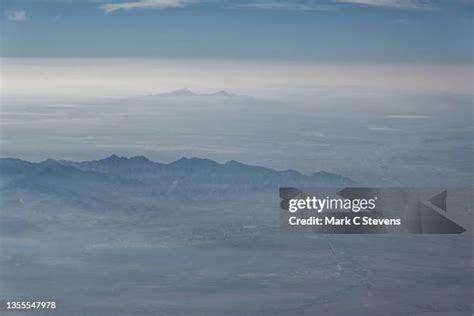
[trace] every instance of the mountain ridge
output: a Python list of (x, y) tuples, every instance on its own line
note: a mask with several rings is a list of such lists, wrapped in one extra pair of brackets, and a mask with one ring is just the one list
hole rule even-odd
[(294, 170), (277, 171), (273, 169), (257, 166), (248, 165), (232, 160), (225, 163), (221, 163), (208, 159), (183, 157), (167, 164), (152, 161), (143, 156), (123, 157), (114, 154), (103, 159), (78, 162), (50, 159), (36, 163), (14, 158), (0, 158), (0, 193), (5, 196), (15, 196), (21, 192), (26, 192), (58, 198), (65, 203), (76, 205), (86, 205), (91, 208), (101, 205), (105, 208), (120, 205), (133, 205), (132, 201), (146, 200), (205, 201), (242, 196), (249, 196), (253, 194), (277, 192), (279, 187), (342, 187), (358, 185), (353, 180), (336, 174), (321, 172), (310, 175), (305, 175)]
[(113, 163), (124, 163), (122, 164), (138, 163), (147, 165), (164, 166), (189, 166), (200, 167), (204, 165), (218, 167), (232, 167), (264, 170), (280, 173), (292, 173), (304, 176), (337, 176), (347, 180), (347, 181), (356, 183), (352, 179), (340, 175), (322, 170), (312, 173), (308, 175), (292, 169), (278, 170), (262, 166), (245, 164), (235, 160), (231, 160), (221, 163), (207, 158), (189, 157), (184, 156), (174, 161), (168, 163), (164, 163), (150, 160), (150, 159), (144, 156), (133, 156), (129, 157), (113, 154), (105, 158), (96, 160), (89, 160), (77, 162), (76, 161), (60, 160), (49, 159), (45, 161), (53, 160), (61, 164), (73, 166), (91, 164), (97, 164), (99, 165)]
[(186, 88), (181, 88), (183, 89), (179, 89), (171, 91), (152, 94), (144, 96), (147, 98), (176, 98), (205, 97), (228, 98), (236, 98), (249, 99), (253, 99), (253, 97), (249, 96), (236, 94), (229, 92), (225, 90), (219, 90), (214, 92), (206, 93), (198, 93)]
[(11, 207), (24, 207), (25, 202), (34, 210), (49, 208), (53, 205), (60, 208), (69, 207), (92, 211), (122, 211), (130, 214), (146, 211), (156, 212), (183, 206), (199, 205), (206, 206), (225, 201), (240, 201), (259, 197), (263, 194), (277, 198), (279, 187), (343, 187), (357, 185), (353, 180), (342, 176), (325, 172), (321, 172), (310, 175), (305, 175), (293, 170), (277, 171), (266, 167), (248, 165), (232, 160), (222, 163), (208, 159), (183, 157), (167, 164), (152, 161), (143, 156), (123, 157), (114, 154), (103, 159), (77, 162), (50, 159), (39, 162), (31, 162), (14, 158), (0, 158), (0, 197)]
[[(74, 161), (49, 159), (39, 162), (32, 162), (16, 158), (0, 158), (0, 174), (9, 174), (18, 172), (20, 167), (25, 171), (31, 171), (38, 170), (47, 171), (60, 170), (62, 166), (66, 170), (91, 171), (105, 173), (111, 173), (116, 168), (124, 167), (136, 171), (146, 171), (145, 167), (158, 168), (180, 168), (188, 170), (198, 170), (202, 168), (207, 170), (212, 169), (219, 171), (228, 170), (241, 170), (274, 174), (291, 174), (295, 176), (308, 177), (335, 177), (343, 181), (354, 184), (356, 183), (352, 179), (333, 173), (322, 170), (308, 175), (291, 169), (283, 170), (277, 170), (261, 166), (245, 164), (234, 160), (230, 160), (224, 163), (220, 163), (210, 159), (194, 157), (189, 158), (184, 156), (174, 161), (167, 163), (163, 163), (151, 160), (144, 156), (136, 156), (126, 157), (113, 154), (105, 158), (96, 160)], [(145, 169), (136, 169), (136, 167), (142, 167)]]

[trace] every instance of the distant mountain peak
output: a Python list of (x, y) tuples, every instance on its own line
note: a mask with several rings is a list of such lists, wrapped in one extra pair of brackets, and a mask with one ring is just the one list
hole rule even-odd
[(230, 160), (226, 162), (225, 165), (243, 165), (243, 164), (235, 160)]
[(194, 92), (187, 88), (183, 88), (174, 91), (168, 92), (169, 95), (186, 96), (194, 96), (198, 94)]
[(132, 164), (152, 164), (155, 163), (147, 158), (148, 157), (142, 156), (134, 156), (129, 158), (127, 157), (119, 156), (115, 154), (113, 154), (103, 159), (96, 161), (97, 162), (101, 164), (125, 164), (129, 163)]
[(151, 163), (153, 162), (146, 157), (144, 156), (133, 156), (135, 157), (130, 157), (129, 160), (131, 161), (145, 163)]
[(186, 88), (181, 88), (183, 89), (173, 90), (175, 91), (164, 92), (156, 94), (149, 95), (148, 97), (188, 97), (197, 96), (198, 94)]
[(227, 97), (236, 96), (224, 90), (221, 90), (210, 94), (209, 94), (210, 96)]
[(191, 90), (186, 88), (182, 88), (177, 90), (150, 95), (147, 97), (157, 97), (174, 98), (203, 97), (208, 97), (231, 98), (251, 98), (251, 97), (235, 94), (229, 92), (225, 90), (220, 90), (215, 92), (207, 93), (197, 93)]
[(119, 157), (118, 155), (114, 154), (113, 154), (108, 157), (102, 160), (102, 161), (109, 162), (116, 162), (120, 161), (129, 160), (125, 157)]
[(46, 159), (46, 160), (39, 162), (43, 165), (56, 165), (61, 164), (58, 161), (50, 158)]

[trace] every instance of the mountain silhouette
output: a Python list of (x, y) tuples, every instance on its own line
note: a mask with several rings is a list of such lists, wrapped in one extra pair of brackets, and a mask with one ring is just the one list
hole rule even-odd
[[(247, 165), (233, 160), (222, 164), (208, 159), (184, 157), (167, 164), (152, 161), (142, 155), (129, 158), (112, 155), (104, 159), (79, 162), (49, 159), (42, 162), (35, 163), (13, 158), (0, 158), (0, 190), (13, 196), (27, 192), (35, 196), (39, 194), (61, 199), (62, 203), (72, 204), (94, 208), (122, 208), (134, 201), (145, 200), (149, 201), (158, 198), (186, 200), (205, 200), (249, 194), (271, 192), (277, 192), (279, 187), (351, 186), (357, 184), (350, 179), (336, 174), (321, 172), (310, 175), (305, 175), (293, 170), (279, 171), (264, 167)], [(137, 207), (136, 202), (133, 207)]]
[(152, 179), (158, 182), (170, 179), (203, 185), (212, 184), (230, 184), (260, 188), (294, 185), (299, 186), (348, 186), (356, 184), (351, 179), (335, 174), (322, 171), (308, 176), (293, 170), (279, 171), (259, 166), (248, 165), (232, 160), (222, 164), (209, 159), (183, 157), (173, 162), (166, 164), (152, 161), (143, 156), (137, 156), (129, 158), (112, 155), (104, 159), (80, 162), (58, 161), (61, 165), (73, 167), (83, 171), (95, 172), (114, 175), (137, 180)]
[(251, 97), (243, 95), (234, 94), (224, 90), (217, 91), (212, 93), (197, 93), (185, 88), (182, 89), (180, 89), (168, 92), (164, 92), (150, 95), (146, 96), (146, 98), (200, 98), (198, 97), (207, 98), (220, 98), (251, 99)]

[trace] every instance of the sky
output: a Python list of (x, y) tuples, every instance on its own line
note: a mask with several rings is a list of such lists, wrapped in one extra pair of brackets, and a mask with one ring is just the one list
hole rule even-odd
[(472, 17), (474, 5), (472, 0), (326, 0), (293, 1), (261, 0), (232, 1), (220, 0), (37, 0), (0, 0), (1, 45), (0, 50), (1, 57), (50, 57), (163, 58), (260, 60), (265, 59), (329, 63), (472, 64)]

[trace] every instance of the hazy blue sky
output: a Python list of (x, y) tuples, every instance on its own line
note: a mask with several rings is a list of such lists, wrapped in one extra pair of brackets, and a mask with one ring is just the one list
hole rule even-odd
[(279, 59), (340, 62), (379, 62), (472, 64), (472, 28), (473, 0), (335, 0), (289, 1), (265, 0), (258, 1), (192, 0), (127, 0), (123, 1), (105, 0), (0, 0), (1, 10), (1, 55), (12, 57), (145, 57)]

